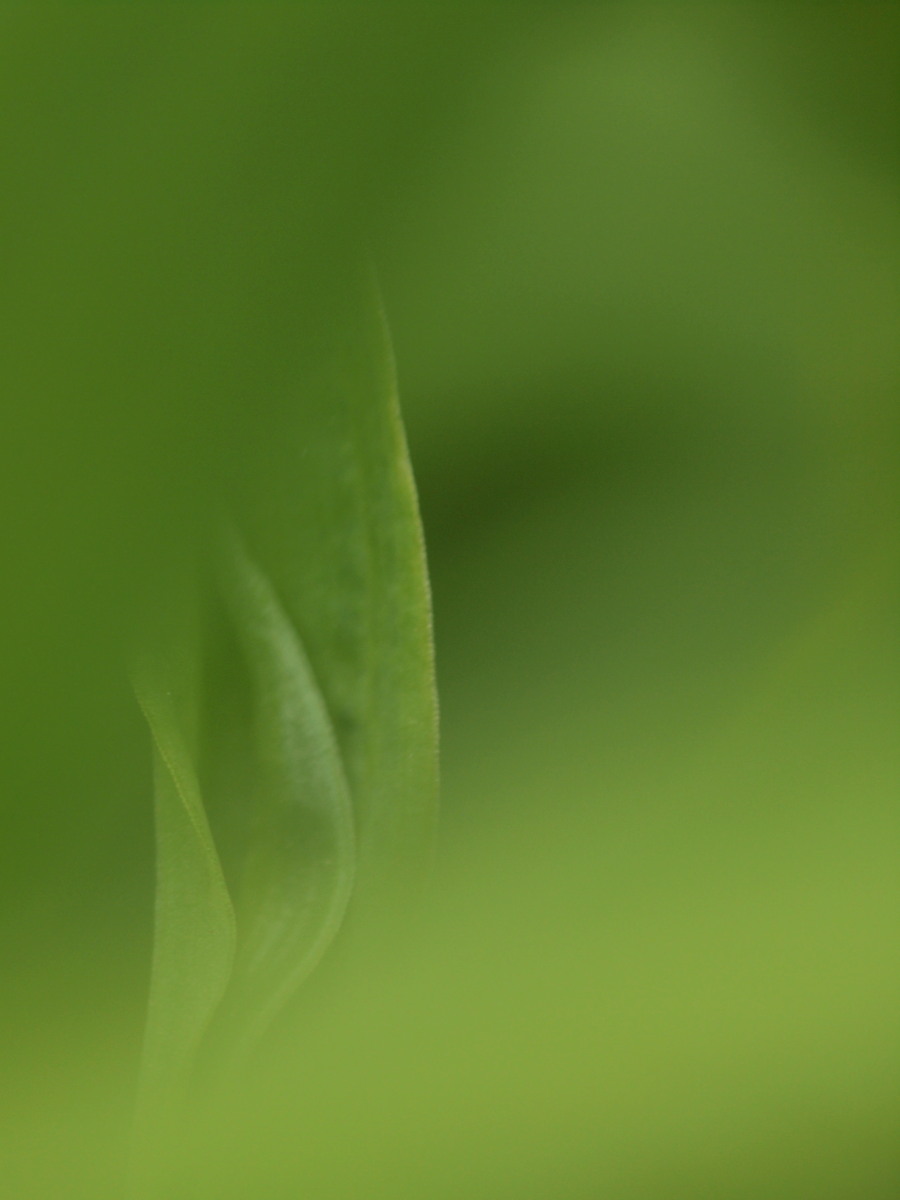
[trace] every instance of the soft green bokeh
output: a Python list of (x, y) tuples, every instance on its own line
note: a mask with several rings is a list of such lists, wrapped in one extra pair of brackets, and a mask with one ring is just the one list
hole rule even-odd
[(7, 4), (0, 12), (4, 434), (0, 446), (5, 568), (0, 613), (4, 684), (0, 1196), (119, 1197), (149, 977), (153, 878), (149, 746), (124, 673), (125, 648), (166, 604), (212, 503), (267, 477), (310, 377), (346, 329), (346, 282), (367, 258), (375, 260), (392, 329), (432, 568), (443, 729), (443, 839), (433, 901), (391, 950), (315, 991), (261, 1072), (159, 1163), (166, 1197), (712, 1197), (893, 1197), (897, 1132), (900, 707), (898, 624), (898, 10), (893, 4)]

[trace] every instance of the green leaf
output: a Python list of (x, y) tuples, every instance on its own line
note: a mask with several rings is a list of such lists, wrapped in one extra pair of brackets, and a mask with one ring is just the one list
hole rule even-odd
[(152, 733), (157, 854), (154, 947), (138, 1116), (139, 1126), (157, 1123), (161, 1114), (186, 1089), (200, 1042), (225, 991), (231, 973), (235, 950), (235, 918), (204, 808), (191, 747), (196, 701), (189, 657), (171, 652), (145, 656), (135, 672), (135, 689)]
[(350, 913), (350, 924), (371, 929), (370, 921), (408, 908), (418, 894), (432, 851), (437, 803), (437, 724), (430, 600), (420, 519), (397, 398), (393, 363), (384, 319), (372, 290), (342, 322), (321, 368), (307, 381), (301, 405), (281, 418), (281, 448), (266, 461), (265, 481), (245, 507), (245, 528), (254, 556), (266, 571), (291, 623), (299, 632), (333, 720), (352, 795), (358, 838), (357, 881)]
[(383, 321), (370, 298), (337, 325), (339, 335), (297, 391), (279, 447), (249, 463), (261, 469), (229, 490), (230, 529), (214, 553), (200, 616), (192, 630), (160, 642), (180, 651), (148, 656), (137, 689), (156, 741), (158, 874), (157, 928), (143, 1090), (153, 1104), (188, 1087), (198, 1073), (216, 1078), (245, 1059), (313, 972), (350, 917), (356, 939), (415, 898), (430, 857), (436, 806), (436, 717), (429, 599), (421, 531)]
[(330, 717), (302, 645), (267, 578), (236, 539), (229, 539), (223, 551), (220, 578), (248, 671), (254, 717), (252, 739), (256, 770), (252, 790), (244, 799), (250, 807), (237, 891), (240, 936), (238, 955), (224, 1019), (229, 1057), (254, 1043), (314, 969), (338, 932), (349, 902), (355, 872), (355, 834), (351, 798)]

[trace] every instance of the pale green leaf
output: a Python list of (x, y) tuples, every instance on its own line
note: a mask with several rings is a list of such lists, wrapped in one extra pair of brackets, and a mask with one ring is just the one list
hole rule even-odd
[(223, 1019), (228, 1057), (257, 1039), (317, 965), (339, 929), (350, 899), (355, 869), (355, 836), (351, 798), (329, 714), (301, 643), (268, 580), (237, 539), (229, 538), (221, 556), (220, 578), (247, 668), (253, 717), (251, 740), (255, 770), (245, 803), (249, 806), (240, 856), (240, 876), (235, 882), (239, 927), (238, 957)]
[(135, 689), (153, 736), (155, 819), (157, 849), (154, 950), (142, 1072), (139, 1125), (158, 1123), (160, 1116), (187, 1087), (198, 1047), (228, 984), (235, 952), (235, 919), (206, 816), (189, 742), (195, 705), (185, 657), (159, 653), (142, 661), (135, 673)]
[(416, 897), (429, 859), (436, 805), (436, 719), (429, 598), (420, 525), (383, 322), (371, 297), (339, 326), (341, 334), (297, 388), (288, 433), (246, 490), (236, 487), (228, 498), (233, 527), (216, 550), (198, 626), (178, 640), (182, 674), (196, 679), (175, 702), (179, 676), (165, 656), (151, 657), (153, 682), (138, 689), (157, 743), (158, 897), (157, 933), (144, 1091), (184, 1088), (197, 1074), (216, 1077), (245, 1059), (313, 972), (350, 917), (355, 936), (373, 932), (373, 923)]

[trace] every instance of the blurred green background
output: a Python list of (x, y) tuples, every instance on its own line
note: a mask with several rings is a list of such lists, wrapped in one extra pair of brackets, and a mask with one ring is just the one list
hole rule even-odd
[[(0, 11), (3, 435), (0, 446), (5, 568), (0, 614), (3, 662), (2, 1023), (3, 1196), (111, 1196), (133, 1088), (149, 965), (153, 879), (148, 744), (124, 675), (125, 647), (165, 599), (215, 496), (265, 472), (267, 448), (289, 426), (309, 364), (326, 352), (358, 263), (375, 263), (392, 329), (432, 571), (443, 732), (443, 825), (434, 915), (399, 975), (381, 966), (337, 1014), (301, 1069), (315, 1083), (256, 1107), (268, 1154), (242, 1162), (239, 1133), (209, 1195), (289, 1195), (308, 1169), (316, 1195), (589, 1196), (893, 1196), (892, 1140), (897, 1137), (898, 847), (898, 148), (900, 17), (896, 4), (7, 4)], [(309, 1168), (282, 1127), (306, 1116), (324, 1150)], [(372, 1092), (375, 1125), (356, 1108)]]

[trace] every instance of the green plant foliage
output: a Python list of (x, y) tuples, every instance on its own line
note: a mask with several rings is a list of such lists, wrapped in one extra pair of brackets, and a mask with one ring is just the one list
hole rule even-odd
[[(896, 1200), (900, 1003), (900, 482), (897, 115), (900, 6), (889, 4), (625, 4), (298, 0), (281, 3), (133, 3), (0, 6), (0, 395), (0, 668), (0, 1200), (597, 1200)], [(441, 706), (441, 827), (433, 865), (436, 753), (429, 587), (382, 308), (358, 277), (372, 259), (390, 321), (433, 581)]]
[(266, 577), (236, 541), (223, 552), (224, 585), (250, 678), (255, 778), (243, 799), (245, 836), (241, 848), (241, 875), (236, 887), (241, 924), (240, 952), (229, 996), (232, 1024), (237, 1020), (236, 1036), (241, 1043), (257, 1039), (318, 963), (339, 930), (352, 890), (355, 871), (355, 834), (352, 802), (328, 711), (299, 638)]
[(154, 737), (157, 850), (156, 936), (144, 1065), (142, 1110), (173, 1108), (185, 1095), (199, 1059), (213, 1077), (245, 1059), (318, 964), (340, 931), (352, 899), (360, 913), (359, 931), (410, 898), (428, 863), (436, 800), (436, 726), (429, 607), (421, 535), (382, 321), (365, 317), (356, 328), (364, 337), (358, 349), (317, 373), (298, 407), (297, 442), (264, 486), (235, 504), (274, 573), (270, 577), (233, 530), (218, 537), (197, 617), (180, 632), (173, 647), (149, 648), (137, 673), (137, 692)]
[(213, 841), (196, 773), (196, 751), (191, 734), (196, 725), (196, 696), (184, 678), (188, 656), (181, 654), (166, 661), (158, 651), (141, 663), (135, 673), (135, 689), (152, 734), (157, 855), (154, 950), (138, 1120), (140, 1126), (157, 1121), (160, 1112), (170, 1108), (187, 1085), (195, 1054), (212, 1015), (224, 995), (232, 970), (235, 948), (235, 916)]
[(333, 721), (354, 803), (358, 833), (358, 874), (353, 915), (365, 924), (365, 913), (396, 911), (427, 870), (434, 833), (436, 781), (436, 710), (429, 593), (417, 503), (397, 401), (393, 366), (385, 323), (374, 295), (346, 314), (321, 366), (311, 369), (300, 406), (282, 416), (282, 436), (266, 462), (262, 480), (254, 479), (239, 504), (249, 546), (283, 604), (286, 617), (300, 633)]

